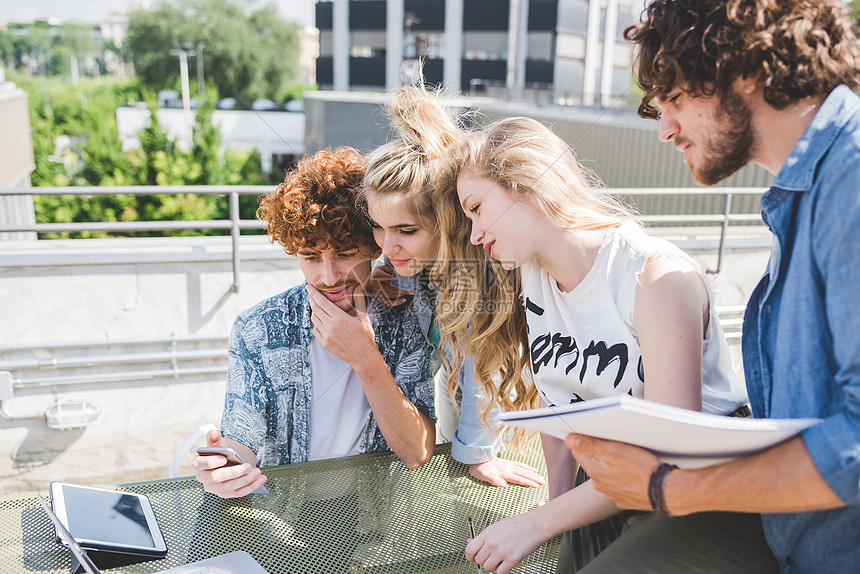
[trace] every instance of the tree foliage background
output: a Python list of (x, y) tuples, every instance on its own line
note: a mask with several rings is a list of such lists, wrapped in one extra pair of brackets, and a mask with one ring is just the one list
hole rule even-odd
[(206, 82), (215, 86), (220, 97), (241, 97), (250, 102), (263, 97), (281, 103), (291, 95), (290, 86), (297, 74), (299, 49), (298, 26), (281, 18), (275, 6), (269, 5), (256, 9), (247, 9), (247, 5), (223, 0), (177, 0), (159, 4), (155, 9), (134, 11), (130, 16), (127, 40), (136, 72), (144, 84), (156, 90), (169, 86), (178, 86), (179, 72), (176, 55), (169, 53), (175, 48), (194, 50), (200, 42), (206, 42), (202, 54)]
[[(296, 97), (309, 87), (295, 84), (298, 71), (298, 26), (281, 18), (275, 5), (255, 6), (260, 0), (163, 0), (151, 10), (137, 9), (130, 14), (126, 40), (120, 48), (108, 41), (102, 46), (95, 46), (93, 26), (78, 24), (54, 25), (44, 21), (9, 25), (9, 30), (0, 30), (0, 63), (10, 71), (7, 75), (29, 94), (35, 167), (30, 179), (34, 186), (234, 185), (275, 183), (283, 179), (283, 173), (264, 174), (258, 154), (251, 152), (220, 151), (221, 137), (212, 120), (217, 99), (229, 96), (246, 103), (264, 97), (280, 103)], [(185, 195), (49, 196), (34, 196), (37, 222), (92, 222), (227, 219), (229, 210), (226, 196), (189, 194)], [(167, 136), (156, 115), (156, 92), (179, 87), (180, 64), (172, 49), (196, 49), (201, 41), (206, 45), (196, 56), (204, 64), (206, 97), (198, 97), (192, 150), (182, 150)], [(140, 149), (122, 150), (115, 119), (117, 106), (146, 101), (151, 113), (151, 124), (139, 134)], [(105, 60), (111, 51), (123, 62), (133, 61), (136, 77), (129, 80), (106, 75)], [(241, 218), (253, 219), (258, 197), (240, 195)], [(43, 237), (100, 237), (108, 234), (100, 232), (42, 234)], [(81, 82), (69, 82), (73, 61), (90, 63), (80, 69)], [(200, 234), (196, 231), (178, 232), (132, 233), (127, 235), (171, 235)], [(188, 58), (193, 87), (197, 89), (195, 57)]]
[[(89, 56), (93, 58), (98, 73), (104, 73), (104, 59), (94, 51), (93, 26), (84, 24), (70, 23), (55, 26), (43, 21), (27, 24), (9, 24), (9, 30), (0, 30), (0, 64), (10, 70), (19, 70), (48, 75), (70, 75), (72, 58), (82, 61)], [(12, 31), (27, 28), (27, 35), (17, 35)]]
[(860, 0), (853, 0), (850, 5), (851, 12), (854, 23), (855, 34), (860, 38)]
[[(222, 185), (264, 184), (281, 179), (281, 174), (268, 175), (263, 172), (258, 155), (252, 152), (220, 151), (220, 134), (211, 122), (215, 99), (213, 90), (197, 111), (194, 128), (194, 148), (189, 151), (180, 150), (159, 125), (153, 94), (136, 80), (103, 79), (99, 82), (85, 81), (72, 85), (59, 79), (44, 80), (16, 76), (15, 81), (29, 93), (35, 169), (30, 176), (34, 186)], [(181, 195), (52, 196), (34, 196), (37, 222), (88, 222), (206, 220), (228, 218), (229, 207), (226, 196), (185, 194)], [(115, 111), (118, 105), (141, 100), (149, 101), (151, 124), (139, 134), (140, 148), (123, 151), (118, 136)], [(253, 219), (257, 197), (240, 195), (241, 218)], [(108, 236), (105, 232), (45, 233), (44, 238), (83, 238)], [(202, 232), (190, 230), (177, 232), (139, 232), (123, 234), (133, 236), (198, 235)], [(213, 230), (203, 234), (224, 233)]]

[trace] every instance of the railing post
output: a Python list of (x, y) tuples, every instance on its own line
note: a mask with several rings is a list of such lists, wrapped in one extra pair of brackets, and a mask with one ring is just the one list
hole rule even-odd
[(719, 243), (718, 254), (718, 258), (715, 270), (711, 272), (715, 274), (720, 273), (725, 250), (725, 245), (731, 211), (732, 196), (732, 192), (726, 192), (723, 214), (723, 219)]
[(231, 226), (232, 250), (233, 279), (232, 292), (238, 293), (240, 285), (240, 249), (239, 244), (240, 232), (239, 195), (236, 191), (229, 192), (229, 207)]

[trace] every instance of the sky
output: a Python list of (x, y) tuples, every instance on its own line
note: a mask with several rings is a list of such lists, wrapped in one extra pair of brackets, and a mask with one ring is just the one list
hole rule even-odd
[[(133, 8), (142, 3), (157, 5), (161, 0), (0, 0), (0, 26), (9, 22), (30, 22), (41, 19), (55, 18), (61, 22), (74, 21), (78, 22), (97, 23), (109, 15), (112, 8)], [(295, 21), (303, 26), (313, 26), (313, 9), (315, 0), (268, 0), (276, 5), (284, 19)], [(240, 0), (245, 4), (265, 5), (267, 0)]]

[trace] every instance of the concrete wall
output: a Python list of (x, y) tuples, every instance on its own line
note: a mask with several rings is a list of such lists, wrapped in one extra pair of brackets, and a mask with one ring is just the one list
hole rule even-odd
[(383, 94), (355, 94), (351, 93), (318, 91), (304, 93), (305, 115), (305, 152), (311, 154), (328, 147), (351, 146), (365, 153), (386, 142), (390, 130), (388, 122), (382, 111), (382, 105), (385, 100)]
[(301, 281), (296, 261), (262, 236), (243, 236), (241, 240), (241, 287), (238, 293), (231, 293), (233, 280), (230, 240), (224, 237), (153, 239), (110, 239), (21, 242), (0, 245), (0, 316), (4, 317), (0, 345), (8, 344), (141, 338), (194, 334), (227, 334), (234, 318), (242, 310)]

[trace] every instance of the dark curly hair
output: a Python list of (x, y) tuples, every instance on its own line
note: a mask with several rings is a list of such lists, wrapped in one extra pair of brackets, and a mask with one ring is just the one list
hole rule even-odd
[(655, 97), (664, 97), (677, 88), (695, 97), (726, 93), (736, 78), (758, 75), (765, 101), (776, 109), (783, 109), (791, 103), (805, 97), (826, 94), (838, 85), (847, 84), (856, 91), (860, 86), (860, 53), (848, 11), (842, 0), (655, 0), (644, 9), (639, 23), (625, 29), (624, 38), (638, 47), (635, 64), (637, 82), (644, 92), (638, 112), (641, 117), (658, 118), (659, 112), (652, 102)]
[(354, 247), (376, 249), (372, 230), (356, 208), (355, 201), (366, 170), (366, 159), (356, 150), (347, 146), (332, 150), (323, 150), (311, 156), (305, 156), (299, 163), (296, 169), (287, 174), (284, 181), (272, 192), (262, 198), (256, 216), (265, 222), (270, 239), (282, 245), (287, 254), (294, 255), (303, 247), (346, 249)]

